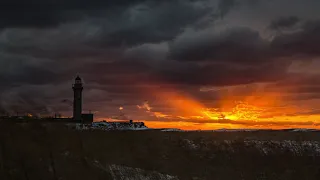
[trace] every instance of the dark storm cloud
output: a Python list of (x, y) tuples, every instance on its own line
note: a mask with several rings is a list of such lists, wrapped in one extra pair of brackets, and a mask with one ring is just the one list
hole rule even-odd
[(319, 74), (311, 74), (307, 75), (302, 73), (288, 73), (287, 76), (282, 79), (270, 84), (266, 86), (265, 87), (265, 91), (268, 92), (281, 92), (286, 91), (284, 92), (287, 93), (282, 96), (285, 97), (289, 100), (304, 100), (319, 99), (320, 97), (319, 93), (320, 91), (320, 78)]
[(213, 33), (210, 31), (199, 33), (194, 32), (189, 34), (183, 35), (174, 42), (171, 47), (171, 58), (182, 61), (192, 61), (227, 62), (250, 63), (262, 63), (269, 59), (270, 54), (268, 54), (268, 42), (262, 39), (258, 32), (252, 30), (248, 28), (236, 28), (234, 29), (230, 29), (220, 33)]
[(54, 67), (55, 63), (45, 62), (47, 61), (42, 61), (28, 57), (20, 56), (11, 56), (2, 54), (0, 62), (1, 67), (0, 78), (3, 88), (12, 86), (13, 85), (32, 84), (37, 85), (61, 82), (59, 81), (64, 80), (64, 76), (69, 74), (66, 72), (62, 72), (60, 67)]
[(233, 5), (234, 7), (236, 3), (236, 0), (220, 0), (218, 6), (220, 10), (220, 16), (222, 16), (222, 17), (226, 15), (230, 10), (232, 7), (233, 9)]
[[(205, 31), (201, 32), (187, 32), (179, 37), (171, 44), (170, 51), (170, 58), (182, 61), (207, 62), (228, 62), (237, 63), (243, 65), (259, 65), (276, 61), (280, 59), (290, 59), (290, 57), (299, 56), (310, 58), (319, 57), (320, 53), (319, 49), (320, 43), (320, 37), (319, 35), (320, 25), (319, 21), (307, 21), (301, 25), (300, 30), (289, 33), (278, 34), (271, 40), (263, 39), (258, 32), (248, 28), (239, 28), (229, 29), (220, 33), (208, 32)], [(285, 22), (281, 25), (284, 26)]]
[[(176, 84), (183, 83), (181, 84), (198, 85), (202, 85), (223, 86), (243, 84), (248, 84), (256, 82), (264, 82), (273, 81), (280, 78), (285, 75), (281, 66), (280, 70), (273, 66), (264, 66), (256, 68), (257, 67), (249, 68), (237, 68), (227, 65), (220, 65), (215, 64), (211, 65), (200, 67), (195, 66), (195, 68), (188, 71), (178, 73), (176, 72), (163, 72), (162, 75), (158, 75), (166, 82), (171, 82)], [(265, 71), (266, 69), (272, 70), (274, 74), (266, 74)]]
[[(104, 7), (112, 10), (98, 17), (89, 16), (85, 19), (72, 23), (72, 21), (64, 23), (54, 28), (42, 29), (8, 29), (2, 32), (3, 40), (0, 44), (3, 50), (11, 53), (28, 55), (39, 58), (62, 59), (80, 58), (97, 59), (103, 57), (111, 59), (112, 54), (121, 53), (121, 48), (130, 47), (136, 45), (148, 43), (170, 41), (180, 33), (188, 26), (192, 26), (195, 23), (202, 17), (209, 13), (212, 9), (195, 3), (199, 1), (183, 1), (179, 0), (171, 1), (142, 1), (138, 3), (122, 4), (121, 9), (114, 9), (110, 6)], [(67, 15), (62, 17), (68, 17)]]
[(320, 51), (318, 47), (320, 46), (320, 34), (318, 33), (320, 30), (320, 22), (319, 20), (317, 21), (309, 21), (303, 24), (300, 31), (293, 33), (280, 35), (275, 37), (271, 44), (272, 48), (276, 50), (279, 56), (285, 56), (302, 55), (306, 57), (319, 57), (320, 53)]
[[(41, 114), (50, 115), (55, 111), (55, 107), (51, 107), (51, 105), (57, 97), (64, 97), (59, 93), (61, 88), (57, 86), (45, 85), (21, 85), (19, 86), (11, 87), (10, 89), (2, 91), (0, 94), (1, 100), (0, 105), (1, 109), (3, 109), (8, 113), (12, 114), (19, 113), (24, 113)], [(52, 91), (53, 88), (56, 91)], [(59, 104), (54, 103), (57, 105)]]
[(276, 87), (283, 88), (288, 88), (291, 86), (299, 85), (301, 87), (316, 86), (320, 84), (320, 78), (319, 74), (313, 74), (295, 73), (289, 73), (288, 76), (280, 81), (279, 81), (274, 84)]
[[(86, 72), (91, 82), (97, 82), (103, 84), (117, 85), (136, 84), (144, 85), (149, 84), (157, 85), (158, 84), (168, 85), (172, 84), (181, 85), (195, 85), (197, 86), (202, 85), (223, 86), (230, 85), (245, 84), (257, 82), (265, 82), (274, 81), (284, 77), (286, 75), (285, 70), (286, 65), (278, 64), (269, 64), (251, 67), (234, 67), (227, 64), (222, 64), (200, 65), (193, 63), (172, 63), (169, 61), (162, 61), (162, 66), (160, 67), (143, 62), (131, 61), (119, 61), (107, 63), (89, 64), (81, 72)], [(274, 73), (266, 73), (266, 71), (271, 71)]]
[[(111, 46), (128, 45), (128, 46), (145, 43), (159, 42), (171, 40), (177, 35), (182, 32), (184, 28), (191, 26), (204, 16), (211, 12), (213, 8), (202, 6), (197, 6), (194, 1), (186, 1), (176, 0), (174, 1), (160, 1), (142, 4), (120, 14), (120, 16), (111, 16), (105, 26), (98, 39), (93, 44), (97, 46)], [(102, 37), (104, 41), (100, 41)]]
[(290, 17), (282, 17), (272, 21), (270, 25), (269, 26), (270, 29), (277, 30), (283, 29), (290, 28), (296, 25), (300, 20), (298, 17), (292, 16), (288, 16)]
[[(61, 2), (39, 1), (29, 4), (27, 2), (25, 8), (20, 5), (12, 6), (12, 2), (6, 3), (2, 7), (7, 7), (5, 11), (0, 11), (4, 15), (1, 17), (13, 17), (4, 19), (0, 27), (6, 28), (17, 27), (28, 27), (32, 28), (63, 25), (74, 22), (79, 23), (87, 21), (86, 27), (91, 26), (96, 28), (95, 36), (88, 40), (84, 43), (97, 48), (102, 47), (112, 47), (116, 46), (129, 45), (151, 42), (157, 42), (171, 40), (186, 27), (196, 23), (199, 19), (212, 11), (212, 8), (198, 5), (195, 3), (199, 1), (183, 1), (179, 0), (169, 1), (155, 1), (151, 0), (139, 1), (99, 1), (95, 0), (91, 2), (76, 2), (71, 0)], [(31, 51), (35, 53), (54, 53), (43, 50), (36, 50), (31, 46), (27, 47), (23, 46), (18, 47), (10, 46), (6, 48), (10, 51)], [(62, 49), (54, 52), (58, 56), (72, 54), (72, 52), (66, 53)], [(70, 27), (76, 29), (85, 27)], [(74, 36), (76, 33), (72, 32), (70, 35)]]
[(124, 58), (127, 59), (135, 60), (139, 61), (143, 60), (147, 60), (154, 63), (158, 61), (158, 62), (162, 62), (160, 61), (167, 59), (167, 55), (169, 50), (168, 44), (166, 41), (165, 43), (153, 44), (141, 44), (143, 45), (133, 47), (129, 49), (124, 52)]
[(103, 11), (110, 10), (117, 8), (126, 7), (137, 3), (145, 1), (143, 0), (119, 0), (115, 1), (107, 0), (93, 0), (89, 1), (81, 0), (61, 0), (57, 1), (51, 0), (35, 0), (27, 2), (23, 0), (5, 0), (0, 2), (0, 28), (4, 28), (13, 27), (17, 28), (22, 27), (37, 27), (39, 28), (56, 26), (62, 23), (65, 23), (71, 21), (76, 21), (80, 20), (89, 16), (95, 16), (100, 15)]

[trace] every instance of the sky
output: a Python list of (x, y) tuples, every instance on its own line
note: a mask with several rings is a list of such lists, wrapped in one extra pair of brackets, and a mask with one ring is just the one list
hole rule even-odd
[(249, 128), (320, 128), (320, 122), (320, 27), (320, 0), (148, 0), (34, 0), (29, 2), (22, 0), (2, 0), (0, 6), (0, 113), (62, 114), (71, 117), (73, 92), (71, 87), (75, 77), (79, 74), (84, 83), (83, 100), (84, 112), (93, 111), (96, 120), (117, 119), (144, 121), (149, 127), (168, 127), (186, 129)]

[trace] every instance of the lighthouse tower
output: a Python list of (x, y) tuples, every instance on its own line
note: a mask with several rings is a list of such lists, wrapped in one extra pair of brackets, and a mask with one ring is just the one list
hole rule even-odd
[(77, 76), (74, 83), (72, 88), (74, 92), (73, 109), (73, 119), (77, 121), (81, 121), (82, 120), (81, 115), (82, 117), (82, 92), (83, 88), (81, 78), (78, 76)]

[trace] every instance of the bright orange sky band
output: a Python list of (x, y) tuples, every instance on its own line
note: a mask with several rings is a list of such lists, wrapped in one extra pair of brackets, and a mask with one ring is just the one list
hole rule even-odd
[[(162, 112), (153, 111), (152, 105), (147, 102), (137, 107), (144, 110), (150, 115), (158, 118), (158, 121), (143, 120), (148, 127), (153, 128), (177, 128), (187, 130), (200, 130), (219, 129), (223, 128), (234, 129), (242, 128), (249, 129), (276, 129), (299, 128), (303, 128), (320, 129), (320, 115), (309, 113), (310, 109), (307, 108), (302, 104), (298, 106), (296, 105), (288, 104), (283, 94), (286, 93), (278, 90), (275, 92), (265, 92), (263, 88), (257, 88), (249, 93), (250, 94), (241, 95), (241, 98), (235, 96), (234, 92), (228, 91), (220, 94), (223, 100), (219, 100), (219, 108), (208, 108), (203, 104), (184, 93), (180, 91), (169, 89), (159, 91), (157, 88), (151, 88), (147, 91), (158, 97), (157, 98), (169, 107), (175, 109), (175, 114), (166, 114)], [(123, 106), (119, 109), (122, 110)]]

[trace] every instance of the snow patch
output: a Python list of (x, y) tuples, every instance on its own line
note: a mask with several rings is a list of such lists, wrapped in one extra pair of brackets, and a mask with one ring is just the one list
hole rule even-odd
[(315, 132), (320, 130), (314, 129), (293, 129), (290, 131), (295, 132)]
[(142, 122), (131, 122), (133, 123), (125, 122), (94, 122), (91, 124), (76, 124), (76, 127), (74, 127), (78, 130), (91, 130), (95, 129), (106, 130), (149, 130), (149, 128)]
[(212, 141), (210, 142), (200, 142), (200, 144), (196, 144), (193, 140), (183, 139), (182, 142), (182, 146), (190, 150), (203, 150), (210, 151), (214, 149), (220, 151), (230, 152), (233, 153), (238, 152), (255, 150), (259, 152), (264, 155), (268, 155), (282, 153), (289, 153), (295, 156), (320, 156), (320, 141), (298, 141), (286, 140), (282, 141), (270, 140), (243, 140), (245, 141), (233, 140)]
[(195, 144), (192, 140), (187, 139), (183, 139), (182, 141), (185, 147), (189, 149), (190, 150), (195, 150), (199, 149), (199, 146)]
[(94, 166), (110, 174), (112, 178), (112, 180), (179, 180), (178, 177), (166, 174), (163, 174), (156, 171), (150, 171), (138, 168), (129, 167), (121, 165), (114, 165), (116, 164), (107, 165), (103, 166), (99, 161), (95, 160), (94, 159), (93, 164)]
[(303, 154), (306, 152), (311, 155), (320, 156), (320, 145), (318, 141), (294, 141), (290, 140), (280, 141), (271, 141), (251, 140), (246, 140), (244, 142), (246, 146), (253, 146), (260, 150), (263, 154), (267, 155), (271, 153), (276, 149), (281, 151), (284, 152), (290, 152), (298, 156)]
[(113, 178), (113, 180), (120, 180), (124, 179), (137, 180), (178, 180), (178, 178), (177, 177), (165, 174), (162, 174), (158, 172), (154, 171), (148, 171), (141, 169), (137, 168), (133, 168), (124, 166), (116, 165), (115, 166), (114, 164), (109, 166), (109, 169)]

